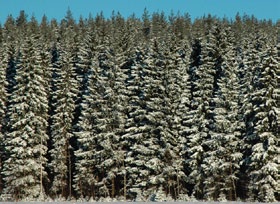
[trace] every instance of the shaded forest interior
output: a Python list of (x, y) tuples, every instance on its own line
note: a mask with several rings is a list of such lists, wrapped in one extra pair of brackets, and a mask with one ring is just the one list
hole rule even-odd
[(116, 12), (109, 18), (105, 18), (102, 13), (75, 21), (69, 9), (61, 23), (54, 19), (49, 21), (45, 15), (39, 23), (33, 16), (29, 19), (23, 10), (16, 19), (9, 15), (0, 29), (0, 108), (1, 193), (11, 194), (15, 200), (38, 200), (48, 198), (102, 200), (107, 199), (144, 201), (149, 200), (178, 200), (182, 201), (199, 200), (217, 201), (233, 200), (272, 202), (280, 200), (280, 149), (279, 145), (280, 133), (280, 69), (279, 65), (280, 49), (280, 21), (260, 20), (255, 17), (237, 14), (235, 19), (218, 18), (210, 15), (192, 20), (188, 14), (149, 13), (146, 9), (141, 18), (132, 15), (126, 19)]

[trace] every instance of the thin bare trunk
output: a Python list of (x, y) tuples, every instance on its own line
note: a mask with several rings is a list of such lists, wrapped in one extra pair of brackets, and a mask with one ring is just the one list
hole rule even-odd
[[(236, 188), (235, 183), (235, 181), (233, 177), (232, 178), (232, 182), (231, 197), (232, 197), (232, 193), (233, 191), (234, 199), (233, 197), (232, 200), (236, 200), (237, 196)], [(230, 170), (231, 172), (231, 176), (232, 174), (232, 164)]]
[(180, 193), (180, 180), (177, 172), (177, 193), (176, 197), (178, 197)]
[(123, 152), (123, 162), (124, 176), (124, 181), (122, 182), (124, 182), (123, 186), (124, 184), (123, 190), (124, 188), (124, 197), (126, 200), (127, 196), (127, 185), (126, 187), (127, 180), (125, 168), (125, 161), (124, 163), (125, 159), (125, 155), (124, 157), (125, 154)]
[(40, 143), (41, 147), (40, 154), (40, 194), (42, 197), (43, 193), (43, 166), (42, 155), (43, 157), (42, 153), (43, 141), (41, 136), (40, 141), (41, 145)]
[(112, 181), (112, 185), (111, 194), (112, 198), (116, 197), (115, 196), (115, 178), (112, 178), (111, 183)]
[(71, 161), (70, 150), (68, 150), (68, 166), (69, 170), (68, 175), (68, 179), (69, 187), (68, 185), (69, 189), (69, 198), (73, 197), (72, 196), (72, 174), (71, 165)]

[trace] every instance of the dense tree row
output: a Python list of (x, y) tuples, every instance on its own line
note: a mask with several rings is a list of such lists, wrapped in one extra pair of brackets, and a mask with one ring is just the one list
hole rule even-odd
[(188, 15), (156, 13), (150, 14), (146, 9), (140, 19), (133, 15), (126, 19), (114, 12), (108, 20), (102, 14), (75, 22), (69, 10), (61, 22), (43, 17), (40, 23), (32, 16), (29, 21), (23, 10), (15, 20), (11, 15), (0, 29), (0, 110), (1, 192), (11, 194), (16, 200), (65, 199), (75, 199), (162, 200), (243, 200), (271, 202), (280, 200), (280, 143), (280, 69), (279, 65), (280, 49), (279, 22), (262, 21), (252, 17), (236, 15), (235, 20), (219, 19), (209, 15), (192, 21)]

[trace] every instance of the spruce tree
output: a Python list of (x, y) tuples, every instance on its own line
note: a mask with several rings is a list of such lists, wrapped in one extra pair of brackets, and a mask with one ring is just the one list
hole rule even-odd
[(169, 147), (165, 153), (164, 164), (165, 162), (166, 169), (163, 175), (168, 186), (163, 188), (171, 198), (182, 199), (181, 196), (188, 193), (185, 187), (187, 177), (185, 173), (185, 164), (186, 142), (186, 130), (188, 125), (185, 121), (189, 120), (188, 116), (190, 101), (190, 96), (189, 77), (187, 70), (189, 64), (189, 60), (187, 56), (189, 51), (187, 46), (184, 42), (179, 40), (172, 34), (168, 47), (164, 48), (166, 65), (164, 68), (164, 74), (165, 100), (166, 111), (165, 114), (165, 119), (167, 122), (167, 126), (170, 132), (167, 142)]
[(123, 165), (122, 148), (119, 144), (120, 136), (120, 127), (122, 124), (119, 113), (121, 104), (119, 104), (118, 92), (119, 84), (117, 83), (118, 77), (117, 75), (118, 69), (115, 59), (115, 54), (107, 47), (102, 47), (101, 45), (98, 57), (99, 71), (99, 85), (100, 87), (97, 93), (97, 97), (99, 97), (99, 109), (97, 110), (98, 116), (96, 119), (96, 129), (98, 133), (96, 135), (97, 147), (97, 151), (95, 151), (95, 155), (99, 160), (96, 166), (99, 175), (101, 175), (98, 183), (99, 187), (100, 196), (114, 198), (118, 193), (119, 186), (117, 184), (120, 169)]
[(193, 118), (188, 132), (187, 141), (188, 150), (187, 148), (187, 158), (186, 163), (189, 174), (189, 183), (194, 185), (192, 195), (199, 199), (204, 198), (204, 190), (205, 169), (203, 169), (202, 164), (206, 154), (209, 149), (209, 145), (207, 142), (210, 138), (214, 128), (213, 123), (213, 98), (216, 68), (216, 61), (215, 38), (212, 30), (207, 37), (206, 41), (200, 44), (198, 40), (193, 48), (193, 54), (190, 61), (191, 63), (190, 69), (191, 75), (191, 107), (190, 114)]
[(0, 123), (1, 145), (1, 191), (4, 187), (3, 174), (3, 163), (7, 156), (7, 152), (5, 150), (5, 145), (6, 136), (10, 131), (8, 124), (9, 122), (8, 107), (12, 104), (11, 99), (11, 94), (14, 89), (16, 83), (15, 80), (16, 61), (15, 57), (16, 53), (15, 49), (16, 45), (16, 42), (12, 34), (12, 30), (14, 29), (13, 24), (13, 18), (8, 18), (2, 31), (3, 39), (1, 50), (0, 70), (1, 74), (1, 83), (0, 87), (1, 91), (0, 108), (1, 112)]
[(52, 160), (51, 161), (50, 166), (53, 178), (51, 190), (52, 194), (58, 197), (67, 198), (72, 196), (72, 186), (73, 172), (72, 172), (74, 163), (73, 160), (73, 146), (70, 144), (74, 137), (73, 130), (73, 126), (74, 114), (76, 106), (75, 101), (77, 100), (78, 88), (75, 62), (76, 64), (76, 51), (75, 34), (69, 26), (66, 30), (66, 38), (61, 42), (57, 42), (57, 60), (54, 66), (54, 73), (53, 77), (54, 83), (53, 99), (54, 107), (54, 113), (51, 117), (52, 124), (51, 125), (51, 132), (52, 148), (50, 152)]
[[(77, 190), (86, 196), (93, 197), (98, 196), (99, 198), (104, 197), (110, 197), (114, 198), (118, 193), (119, 186), (117, 182), (118, 179), (119, 169), (123, 164), (119, 151), (122, 147), (118, 147), (119, 143), (119, 127), (120, 123), (119, 118), (118, 107), (122, 104), (118, 104), (117, 93), (118, 84), (116, 83), (117, 75), (117, 67), (114, 62), (114, 55), (107, 47), (99, 46), (94, 54), (88, 49), (86, 53), (91, 53), (93, 56), (89, 62), (90, 76), (88, 83), (88, 88), (83, 96), (82, 105), (82, 114), (79, 121), (78, 126), (79, 129), (76, 134), (78, 138), (79, 148), (75, 153), (77, 157), (77, 168), (85, 171), (84, 173), (92, 178), (90, 182), (79, 172), (75, 177)], [(85, 166), (85, 156), (92, 158), (92, 162), (88, 165)], [(82, 187), (81, 183), (84, 183), (91, 188), (90, 192)], [(89, 138), (92, 142), (88, 143)]]
[(221, 31), (220, 36), (220, 42), (218, 42), (218, 47), (221, 59), (220, 70), (217, 70), (221, 77), (217, 79), (217, 84), (218, 88), (214, 94), (214, 98), (215, 106), (213, 110), (215, 124), (215, 128), (208, 143), (210, 148), (209, 153), (206, 157), (204, 166), (207, 170), (207, 177), (205, 180), (205, 187), (207, 196), (215, 200), (220, 200), (224, 199), (229, 200), (236, 200), (237, 196), (236, 183), (237, 183), (240, 164), (242, 157), (240, 146), (240, 138), (238, 113), (239, 107), (239, 82), (237, 73), (238, 69), (238, 64), (236, 58), (235, 48), (233, 46), (233, 39), (231, 29), (228, 28)]
[[(145, 127), (142, 142), (138, 145), (139, 149), (147, 149), (143, 156), (144, 162), (144, 168), (148, 173), (146, 186), (143, 186), (144, 191), (144, 196), (147, 197), (156, 192), (161, 188), (166, 190), (167, 194), (171, 194), (170, 189), (175, 187), (171, 180), (174, 175), (170, 172), (171, 164), (169, 160), (171, 160), (176, 156), (172, 154), (176, 139), (172, 135), (166, 116), (171, 114), (169, 114), (170, 103), (166, 93), (167, 93), (165, 85), (166, 81), (165, 77), (166, 57), (164, 54), (162, 45), (159, 40), (156, 38), (151, 41), (150, 49), (146, 50), (144, 62), (144, 90), (145, 108), (146, 112), (144, 116), (144, 123)], [(164, 165), (166, 168), (164, 171)]]
[[(0, 151), (1, 155), (0, 160), (0, 166), (1, 170), (0, 170), (2, 173), (3, 161), (5, 153), (4, 149), (4, 145), (3, 145), (5, 140), (4, 135), (5, 135), (7, 130), (6, 127), (6, 119), (7, 101), (7, 91), (6, 89), (7, 85), (6, 76), (7, 66), (5, 58), (6, 58), (5, 46), (3, 46), (4, 48), (1, 52), (2, 54), (0, 58), (0, 103), (0, 143), (1, 141)], [(1, 192), (3, 188), (3, 184), (2, 177), (1, 175), (0, 182), (1, 182), (0, 187)]]
[(169, 144), (167, 144), (170, 139), (170, 130), (164, 115), (167, 111), (165, 96), (165, 88), (164, 69), (165, 65), (163, 52), (162, 52), (158, 41), (155, 38), (152, 42), (151, 50), (137, 49), (130, 68), (127, 73), (128, 78), (126, 80), (128, 92), (128, 102), (127, 112), (126, 131), (122, 139), (126, 141), (125, 147), (126, 151), (125, 164), (127, 182), (126, 183), (128, 193), (131, 198), (138, 200), (146, 200), (151, 195), (161, 188), (165, 188), (168, 179), (168, 175), (163, 175), (168, 172), (162, 172), (165, 156), (169, 154)]
[(97, 145), (94, 138), (97, 133), (95, 126), (95, 121), (96, 109), (98, 101), (96, 95), (97, 95), (98, 85), (97, 81), (98, 77), (98, 65), (97, 54), (91, 50), (91, 38), (89, 33), (85, 39), (87, 45), (80, 49), (79, 60), (78, 66), (82, 68), (84, 72), (81, 79), (84, 84), (83, 85), (81, 96), (81, 115), (80, 115), (75, 134), (77, 138), (78, 144), (78, 148), (75, 152), (76, 162), (76, 171), (74, 177), (74, 183), (75, 189), (78, 195), (82, 197), (90, 197), (94, 198), (97, 196), (95, 187), (98, 180), (95, 167), (96, 163), (96, 159), (93, 155)]
[(251, 199), (266, 202), (272, 202), (276, 201), (275, 195), (279, 189), (279, 152), (280, 154), (279, 146), (278, 117), (277, 112), (279, 108), (276, 101), (280, 99), (276, 94), (278, 76), (277, 71), (279, 64), (277, 60), (277, 53), (276, 46), (268, 49), (263, 57), (261, 66), (257, 68), (256, 73), (258, 78), (255, 81), (254, 86), (255, 90), (252, 94), (252, 102), (255, 118), (254, 116), (252, 137), (254, 137), (254, 141), (251, 147), (251, 153), (249, 157), (250, 161), (248, 171), (250, 177), (249, 190)]
[(256, 141), (257, 137), (254, 133), (254, 128), (256, 120), (254, 107), (253, 102), (253, 95), (257, 87), (255, 83), (259, 76), (259, 69), (261, 65), (261, 56), (263, 51), (264, 41), (261, 40), (261, 36), (248, 36), (244, 39), (246, 43), (243, 44), (243, 49), (241, 54), (242, 58), (242, 63), (239, 70), (240, 80), (240, 97), (244, 99), (240, 102), (241, 106), (240, 112), (242, 123), (241, 136), (243, 144), (242, 149), (243, 156), (241, 164), (240, 184), (240, 190), (247, 193), (242, 195), (242, 191), (240, 196), (246, 198), (250, 197), (249, 192), (250, 177), (248, 171), (250, 163), (250, 157), (252, 153), (252, 147)]
[[(143, 99), (144, 95), (144, 84), (143, 79), (144, 75), (143, 68), (141, 65), (143, 58), (144, 53), (138, 48), (136, 48), (134, 56), (126, 62), (126, 73), (127, 77), (126, 79), (127, 99), (128, 103), (125, 111), (127, 115), (125, 123), (125, 131), (121, 138), (122, 141), (124, 141), (125, 159), (124, 163), (125, 171), (124, 169), (125, 177), (124, 188), (125, 194), (128, 199), (134, 199), (138, 195), (140, 197), (142, 193), (139, 184), (135, 182), (140, 179), (137, 174), (142, 171), (143, 162), (135, 162), (138, 158), (139, 153), (137, 151), (134, 147), (138, 144), (142, 135), (143, 128), (140, 126), (144, 126), (143, 115), (145, 112), (144, 107), (144, 103)], [(143, 176), (147, 174), (146, 172), (141, 173)]]
[(44, 77), (43, 70), (49, 67), (43, 67), (40, 54), (39, 55), (40, 50), (36, 36), (32, 35), (25, 39), (19, 54), (17, 61), (16, 85), (15, 89), (12, 93), (11, 100), (11, 104), (9, 107), (9, 132), (5, 141), (5, 149), (8, 155), (6, 160), (5, 160), (3, 173), (5, 177), (6, 186), (5, 190), (13, 195), (17, 199), (38, 199), (39, 196), (43, 196), (45, 192), (44, 185), (47, 179), (47, 175), (45, 168), (47, 161), (45, 156), (47, 151), (47, 141), (48, 137), (46, 133), (48, 112), (48, 105), (46, 89), (44, 82)]

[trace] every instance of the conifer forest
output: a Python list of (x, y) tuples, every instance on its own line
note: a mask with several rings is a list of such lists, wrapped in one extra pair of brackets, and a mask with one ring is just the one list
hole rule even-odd
[(56, 199), (137, 201), (158, 200), (192, 201), (196, 200), (215, 201), (247, 201), (270, 202), (280, 201), (280, 42), (280, 21), (261, 20), (251, 16), (237, 14), (234, 19), (220, 18), (208, 15), (193, 20), (188, 14), (149, 12), (145, 9), (140, 17), (133, 15), (126, 18), (114, 11), (108, 19), (101, 13), (76, 20), (69, 9), (61, 21), (46, 18), (38, 19), (21, 11), (17, 17), (9, 16), (0, 28), (0, 194), (10, 194), (14, 200), (30, 201), (45, 198)]

